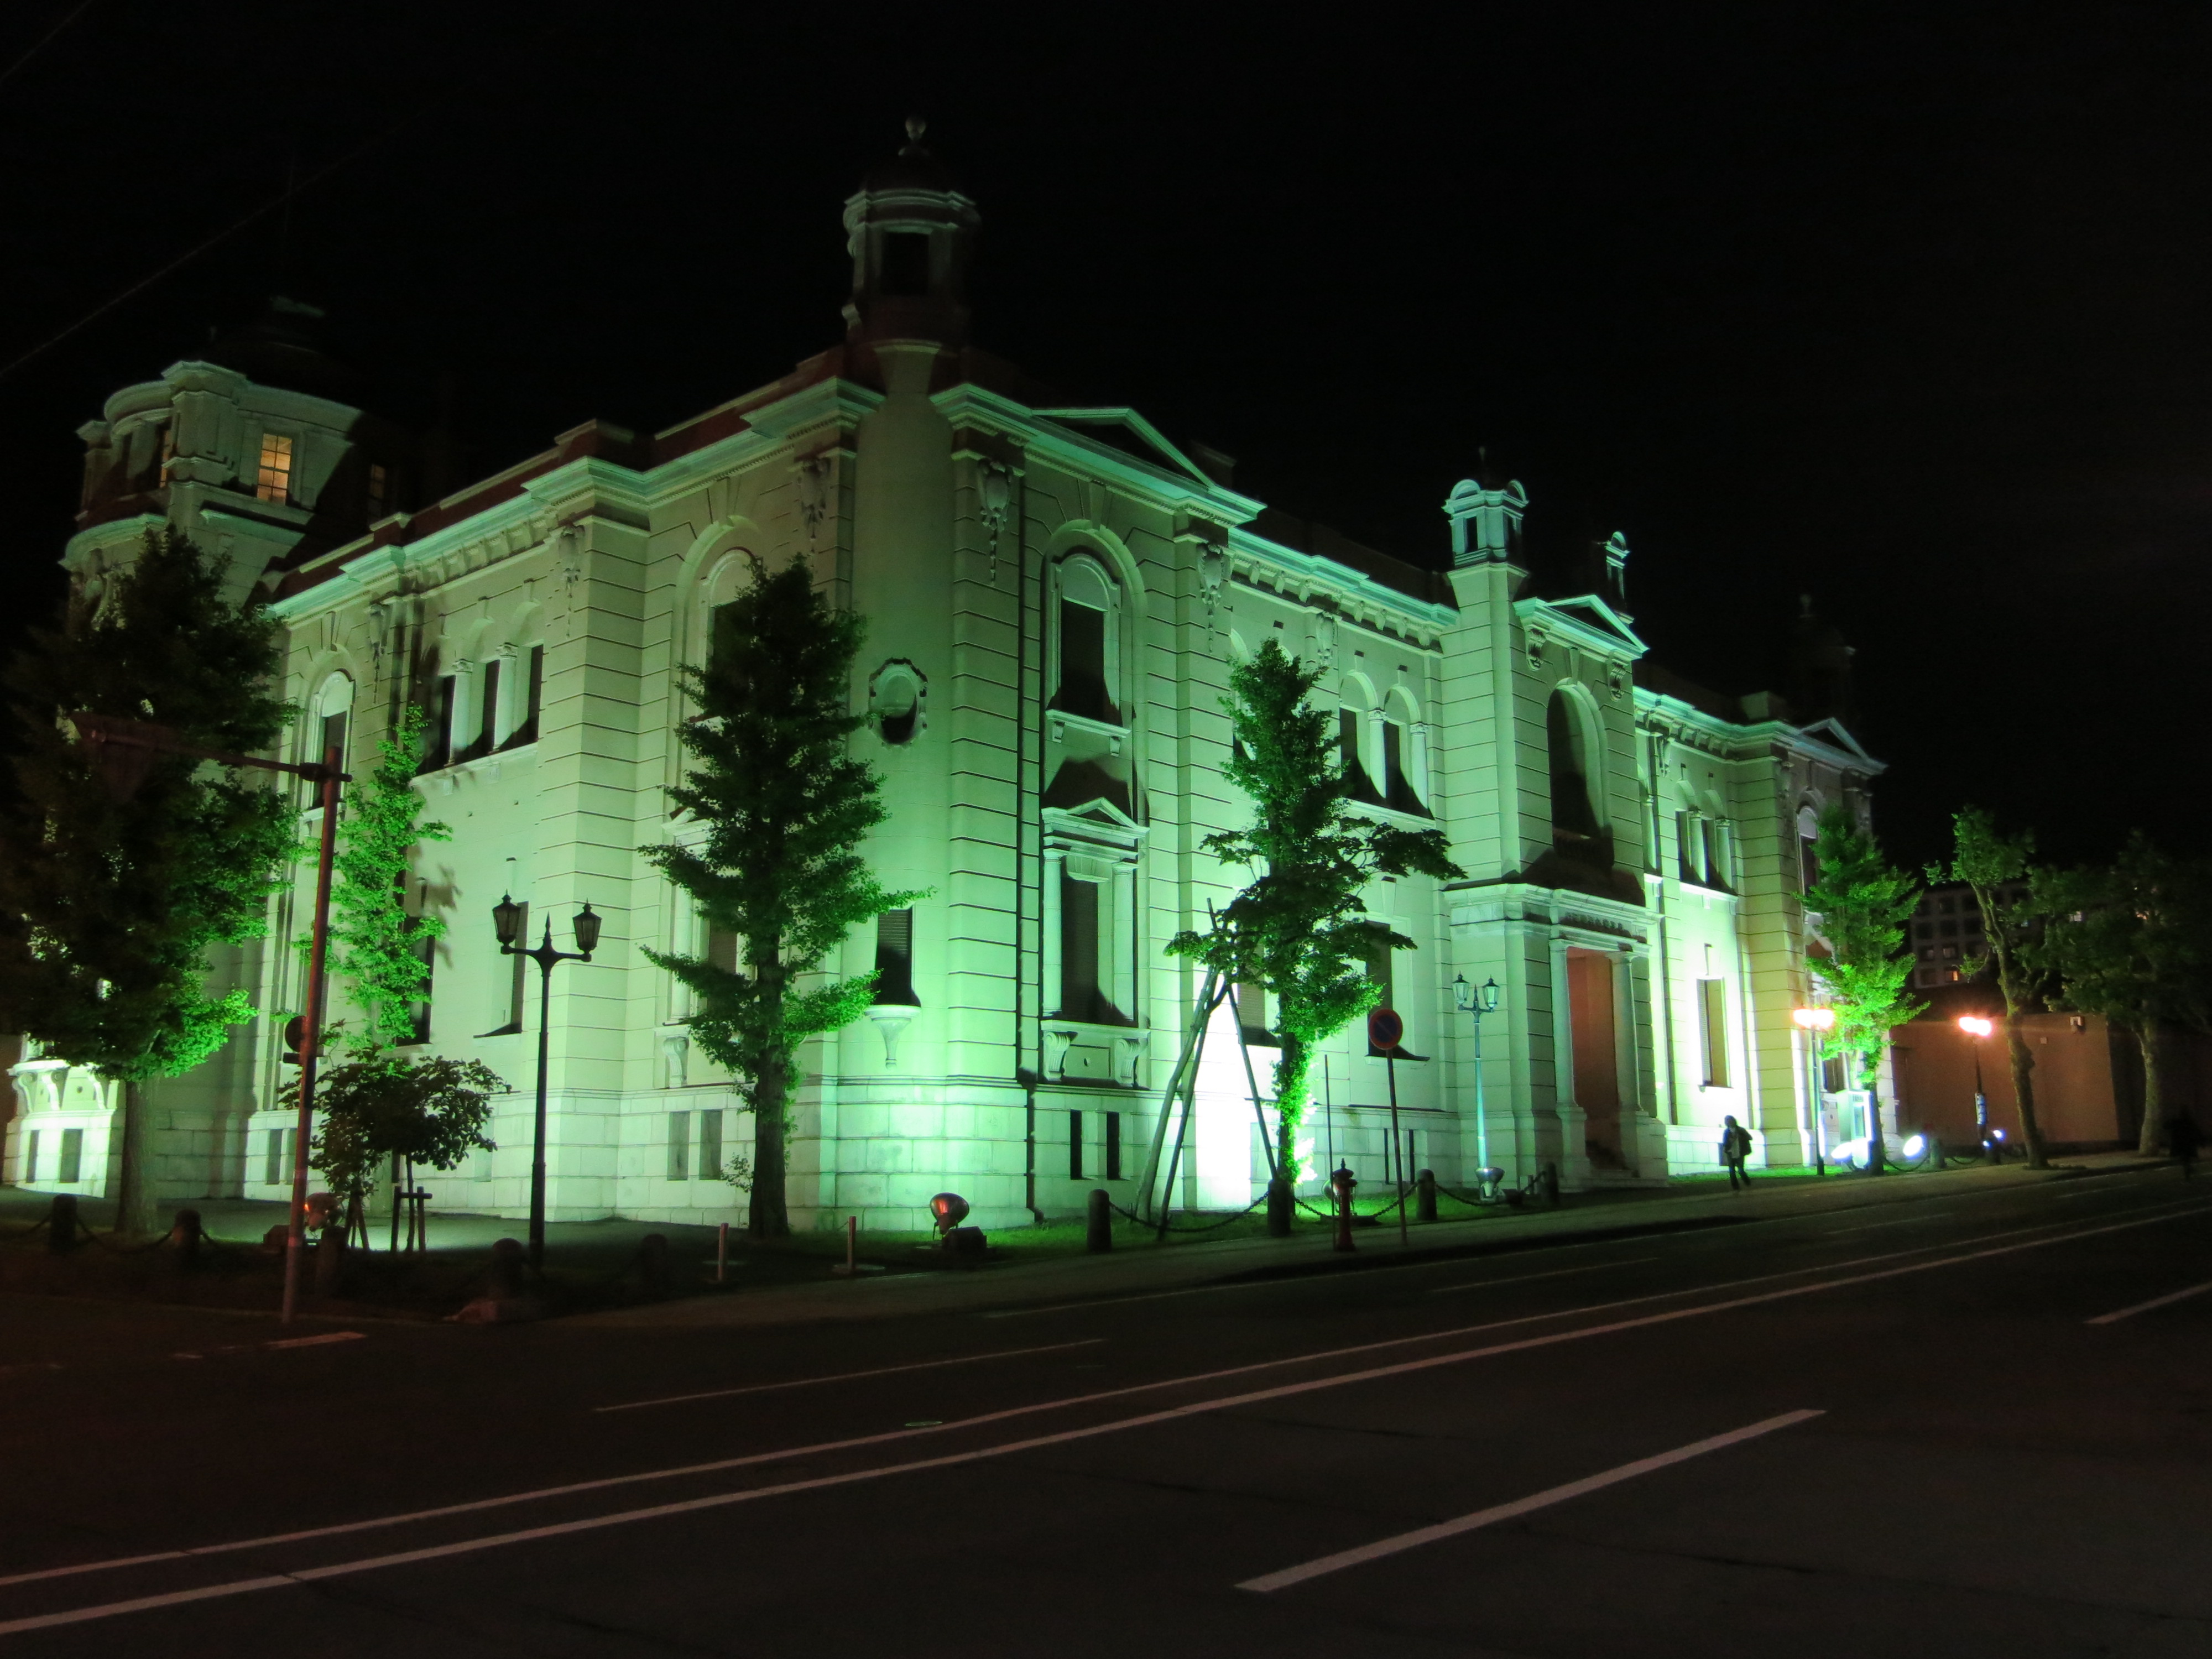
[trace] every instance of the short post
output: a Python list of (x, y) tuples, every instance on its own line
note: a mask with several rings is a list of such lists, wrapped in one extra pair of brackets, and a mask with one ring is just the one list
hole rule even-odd
[(76, 1194), (60, 1193), (53, 1197), (50, 1212), (48, 1248), (51, 1255), (65, 1255), (76, 1247), (79, 1226), (78, 1200)]
[(1086, 1206), (1085, 1241), (1086, 1250), (1092, 1253), (1108, 1253), (1112, 1248), (1112, 1212), (1109, 1194), (1105, 1188), (1093, 1188), (1087, 1196)]
[(1286, 1238), (1292, 1231), (1295, 1210), (1294, 1189), (1287, 1178), (1277, 1176), (1268, 1182), (1266, 1194), (1266, 1211), (1268, 1236)]
[(846, 1266), (846, 1272), (848, 1278), (855, 1276), (857, 1270), (857, 1216), (848, 1216), (847, 1231), (848, 1250)]
[(518, 1300), (523, 1294), (524, 1249), (521, 1242), (509, 1237), (495, 1241), (487, 1285), (487, 1296), (496, 1302)]
[(715, 1283), (726, 1283), (728, 1249), (729, 1224), (726, 1221), (719, 1224), (715, 1263)]
[(1437, 1182), (1434, 1170), (1424, 1168), (1416, 1175), (1416, 1218), (1422, 1223), (1432, 1223), (1437, 1221)]
[(1333, 1249), (1340, 1253), (1353, 1251), (1352, 1194), (1358, 1183), (1347, 1167), (1340, 1165), (1332, 1176), (1332, 1188), (1336, 1202), (1336, 1226)]
[(186, 1208), (178, 1212), (170, 1236), (178, 1248), (178, 1265), (180, 1272), (190, 1273), (198, 1267), (204, 1234), (200, 1213), (197, 1209)]

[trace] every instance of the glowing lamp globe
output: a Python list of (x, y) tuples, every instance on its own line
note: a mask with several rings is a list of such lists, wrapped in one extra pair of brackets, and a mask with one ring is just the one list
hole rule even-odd
[(1990, 1035), (1994, 1029), (1993, 1022), (1990, 1018), (1968, 1015), (1958, 1017), (1957, 1024), (1960, 1030), (1975, 1039), (1985, 1038)]

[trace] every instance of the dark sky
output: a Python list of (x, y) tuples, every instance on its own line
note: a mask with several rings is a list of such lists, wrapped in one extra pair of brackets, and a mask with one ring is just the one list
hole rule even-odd
[[(332, 3), (149, 9), (98, 0), (0, 88), (7, 259), (0, 264), (0, 362), (17, 357), (334, 158), (404, 125), (279, 209), (0, 380), (0, 468), (15, 510), (9, 626), (46, 602), (76, 499), (79, 422), (281, 289), (329, 308), (343, 352), (377, 374), (384, 407), (419, 416), (441, 373), (458, 377), (459, 422), (488, 472), (589, 416), (655, 428), (757, 385), (838, 338), (845, 275), (839, 204), (916, 112), (985, 215), (974, 294), (978, 340), (1085, 401), (1121, 403), (1240, 457), (1240, 485), (1413, 560), (1442, 557), (1442, 498), (1484, 446), (1531, 491), (1530, 536), (1559, 548), (1624, 530), (1638, 629), (1674, 668), (1732, 692), (1777, 683), (1796, 594), (1808, 592), (1857, 645), (1862, 736), (1893, 764), (1878, 794), (1881, 827), (1904, 858), (1939, 851), (1954, 805), (1983, 801), (2065, 856), (2094, 856), (2133, 826), (2205, 850), (2203, 627), (2212, 590), (2212, 58), (2203, 6), (1524, 4), (1444, 9), (1115, 8)], [(1, 68), (76, 3), (36, 0), (0, 21)]]

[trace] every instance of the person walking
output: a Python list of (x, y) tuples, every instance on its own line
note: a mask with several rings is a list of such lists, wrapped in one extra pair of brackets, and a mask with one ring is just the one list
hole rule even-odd
[(2167, 1120), (2166, 1136), (2170, 1150), (2185, 1179), (2193, 1178), (2194, 1165), (2202, 1141), (2202, 1133), (2191, 1115), (2184, 1111)]
[(1728, 1169), (1732, 1192), (1739, 1188), (1748, 1188), (1749, 1178), (1745, 1162), (1753, 1149), (1753, 1138), (1747, 1130), (1740, 1125), (1732, 1115), (1725, 1117), (1719, 1150), (1721, 1160)]

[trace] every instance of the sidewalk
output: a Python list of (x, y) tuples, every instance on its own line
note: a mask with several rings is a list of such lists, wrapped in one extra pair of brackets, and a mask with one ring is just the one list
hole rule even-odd
[(2045, 1172), (2014, 1164), (1883, 1176), (1773, 1175), (1759, 1179), (1748, 1193), (1731, 1193), (1725, 1184), (1698, 1182), (1699, 1190), (1617, 1191), (1577, 1195), (1558, 1210), (1508, 1212), (1413, 1227), (1409, 1243), (1401, 1246), (1395, 1224), (1358, 1229), (1354, 1255), (1337, 1255), (1325, 1233), (1170, 1246), (1117, 1247), (1112, 1253), (937, 1273), (795, 1284), (576, 1316), (575, 1322), (598, 1326), (757, 1328), (813, 1322), (887, 1318), (1151, 1295), (1216, 1284), (1379, 1268), (1413, 1260), (1499, 1252), (1881, 1206), (2159, 1167), (2130, 1152), (2075, 1157)]

